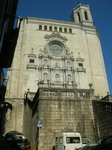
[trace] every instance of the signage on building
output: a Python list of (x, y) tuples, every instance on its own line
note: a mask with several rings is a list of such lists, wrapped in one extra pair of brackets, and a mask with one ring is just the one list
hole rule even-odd
[(38, 120), (37, 125), (37, 127), (41, 128), (42, 126), (42, 121), (40, 120)]

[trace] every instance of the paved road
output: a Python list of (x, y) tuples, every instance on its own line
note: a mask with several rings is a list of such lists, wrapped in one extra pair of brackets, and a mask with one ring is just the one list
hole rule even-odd
[(13, 147), (12, 148), (10, 144), (6, 143), (5, 144), (4, 138), (1, 134), (0, 137), (0, 150), (15, 150), (17, 149)]

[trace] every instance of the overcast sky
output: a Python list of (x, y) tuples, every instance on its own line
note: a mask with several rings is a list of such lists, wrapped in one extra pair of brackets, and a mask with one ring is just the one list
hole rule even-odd
[(110, 93), (112, 94), (112, 0), (19, 0), (17, 12), (17, 15), (22, 17), (25, 18), (29, 16), (30, 17), (34, 17), (51, 19), (58, 20), (66, 21), (70, 21), (70, 17), (72, 9), (77, 6), (75, 5), (79, 2), (83, 4), (89, 4), (91, 9), (94, 25), (96, 26), (100, 33), (100, 37), (102, 49), (103, 52), (106, 69), (108, 80), (109, 85), (110, 89)]

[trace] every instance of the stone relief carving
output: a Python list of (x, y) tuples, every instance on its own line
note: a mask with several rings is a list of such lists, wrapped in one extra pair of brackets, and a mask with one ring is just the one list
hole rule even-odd
[[(75, 63), (82, 62), (84, 61), (84, 59), (80, 57), (79, 57), (75, 59), (74, 58), (73, 54), (69, 49), (65, 43), (66, 40), (67, 42), (67, 38), (62, 36), (57, 32), (54, 32), (50, 35), (46, 35), (45, 37), (47, 40), (47, 42), (43, 50), (40, 50), (40, 53), (38, 57), (39, 59), (39, 64), (38, 68), (40, 75), (39, 74), (40, 78), (38, 84), (40, 85), (38, 86), (47, 87), (52, 87), (69, 88), (77, 88), (78, 84), (79, 85), (76, 81), (75, 74), (77, 73), (76, 71), (78, 67), (75, 66)], [(58, 44), (58, 41), (61, 46), (62, 44), (63, 50), (64, 52), (58, 56), (54, 55), (50, 52), (49, 48), (51, 43), (55, 43)], [(59, 47), (59, 49), (61, 48), (56, 45), (58, 47), (53, 49), (56, 50), (58, 50)], [(55, 45), (56, 44), (52, 45), (55, 46)], [(80, 56), (79, 53), (78, 56)], [(85, 70), (80, 70), (83, 71)]]
[(45, 35), (45, 40), (46, 38), (49, 42), (52, 41), (59, 39), (58, 40), (58, 41), (65, 42), (68, 40), (66, 37), (60, 35), (59, 32), (55, 31), (50, 35)]

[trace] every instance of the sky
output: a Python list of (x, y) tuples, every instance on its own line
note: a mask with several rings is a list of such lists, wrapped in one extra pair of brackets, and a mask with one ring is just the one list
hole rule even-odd
[(100, 38), (104, 59), (106, 70), (109, 85), (110, 93), (111, 95), (112, 93), (112, 0), (19, 0), (17, 11), (17, 15), (24, 18), (30, 17), (34, 17), (50, 19), (66, 21), (71, 21), (70, 18), (70, 14), (71, 16), (72, 9), (76, 7), (78, 3), (87, 4), (90, 6), (91, 11), (93, 19), (94, 26), (96, 26), (100, 34)]

